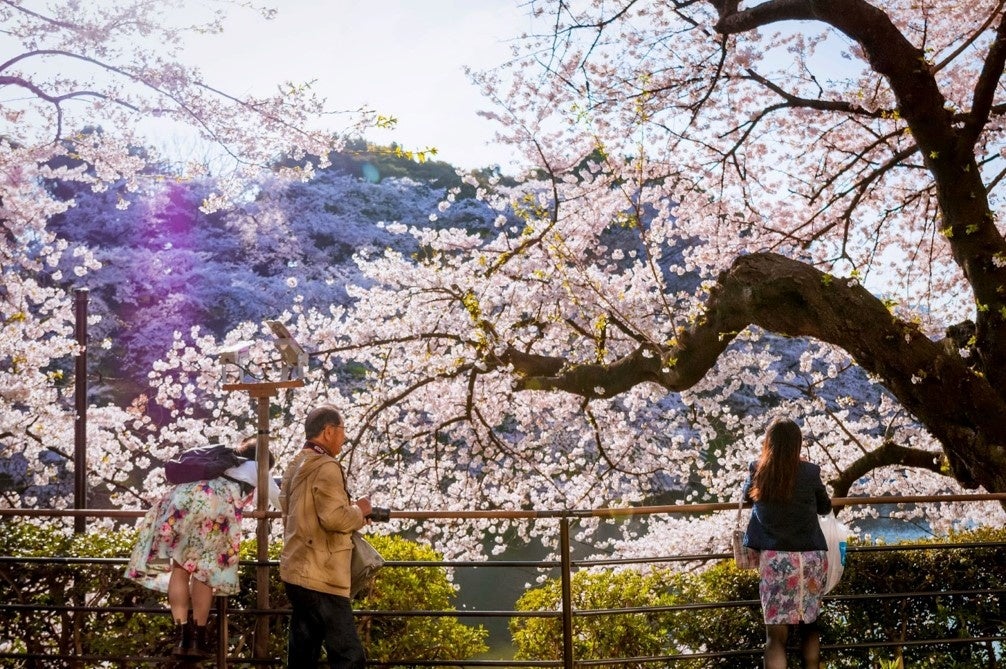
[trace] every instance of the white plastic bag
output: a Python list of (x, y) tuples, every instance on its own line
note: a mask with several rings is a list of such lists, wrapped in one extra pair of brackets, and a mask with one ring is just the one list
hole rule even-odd
[(819, 517), (819, 522), (828, 546), (828, 570), (824, 593), (829, 593), (838, 583), (843, 573), (846, 560), (846, 553), (847, 539), (852, 533), (850, 529), (838, 520), (832, 512)]

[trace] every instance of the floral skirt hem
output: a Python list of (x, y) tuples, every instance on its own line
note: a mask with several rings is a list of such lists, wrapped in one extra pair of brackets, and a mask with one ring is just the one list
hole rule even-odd
[(177, 485), (159, 500), (138, 523), (138, 537), (125, 572), (125, 577), (153, 590), (166, 593), (173, 565), (178, 564), (194, 577), (210, 586), (216, 595), (234, 595), (239, 591), (238, 570), (241, 512), (240, 487), (223, 478)]
[(760, 580), (759, 592), (765, 624), (794, 624), (802, 622), (809, 623), (817, 620), (827, 578), (827, 551), (792, 552), (764, 550), (760, 552), (759, 570)]

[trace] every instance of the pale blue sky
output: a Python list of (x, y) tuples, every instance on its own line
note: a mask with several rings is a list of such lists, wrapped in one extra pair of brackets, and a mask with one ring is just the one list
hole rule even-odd
[(517, 0), (284, 0), (272, 3), (279, 9), (276, 19), (267, 22), (251, 11), (233, 12), (222, 34), (193, 42), (185, 55), (201, 68), (210, 81), (234, 93), (257, 92), (278, 82), (316, 80), (316, 88), (333, 109), (351, 109), (365, 104), (399, 120), (395, 131), (374, 131), (368, 138), (386, 144), (396, 141), (408, 148), (437, 147), (439, 159), (467, 168), (509, 163), (509, 152), (488, 145), (494, 128), (475, 113), (490, 104), (468, 80), (462, 69), (466, 64), (480, 70), (503, 62), (510, 57), (510, 41), (529, 29), (529, 19)]

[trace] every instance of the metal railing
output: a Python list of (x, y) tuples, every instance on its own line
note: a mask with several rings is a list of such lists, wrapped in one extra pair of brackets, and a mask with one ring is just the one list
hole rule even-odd
[[(364, 618), (409, 617), (452, 617), (471, 620), (488, 619), (552, 618), (558, 621), (561, 632), (561, 657), (529, 660), (501, 659), (452, 660), (396, 658), (392, 661), (369, 662), (370, 666), (572, 667), (674, 667), (680, 662), (710, 660), (746, 662), (753, 667), (763, 651), (758, 643), (746, 648), (639, 657), (575, 658), (574, 647), (577, 621), (609, 616), (649, 615), (672, 612), (690, 612), (700, 616), (730, 609), (748, 610), (760, 617), (760, 603), (756, 598), (727, 601), (695, 602), (671, 606), (582, 610), (574, 607), (573, 573), (590, 568), (678, 562), (703, 563), (729, 558), (728, 554), (666, 555), (630, 559), (615, 557), (597, 560), (574, 560), (570, 537), (571, 525), (583, 519), (619, 519), (667, 514), (700, 514), (735, 509), (735, 504), (697, 504), (588, 510), (536, 511), (394, 511), (392, 519), (434, 520), (503, 519), (524, 523), (545, 518), (556, 520), (558, 527), (555, 550), (559, 560), (507, 560), (387, 562), (386, 568), (515, 569), (556, 572), (561, 582), (561, 607), (548, 611), (486, 610), (439, 611), (417, 610), (400, 611), (360, 610), (357, 615)], [(227, 598), (216, 598), (218, 666), (282, 666), (282, 657), (263, 655), (264, 639), (241, 644), (241, 652), (234, 651), (234, 639), (229, 637), (228, 622), (251, 617), (255, 636), (268, 629), (268, 619), (281, 619), (290, 613), (284, 608), (263, 607), (261, 596), (255, 606), (229, 609)], [(70, 593), (62, 601), (44, 597), (22, 602), (7, 599), (0, 606), (5, 621), (14, 615), (46, 615), (54, 619), (53, 628), (66, 635), (74, 616), (112, 614), (124, 616), (169, 616), (164, 604), (138, 603), (92, 606), (81, 593)], [(13, 652), (0, 633), (0, 664), (29, 667), (141, 666), (168, 658), (139, 654), (120, 656), (81, 653)], [(852, 611), (861, 603), (891, 600), (893, 607), (932, 598), (969, 597), (994, 598), (1006, 613), (1006, 589), (976, 583), (974, 588), (956, 589), (937, 588), (904, 592), (845, 593), (827, 598), (828, 604)], [(993, 654), (1001, 657), (1006, 627), (1001, 620), (992, 633), (980, 635), (948, 633), (940, 637), (881, 639), (853, 644), (823, 643), (823, 655), (873, 648), (882, 651), (918, 646), (939, 647), (970, 645), (993, 646)], [(85, 567), (108, 567), (110, 574), (121, 573), (127, 558), (81, 558), (47, 555), (28, 558), (0, 556), (0, 574), (17, 567), (42, 564), (79, 570)], [(1006, 493), (933, 497), (921, 496), (835, 499), (835, 506), (913, 504), (988, 501), (1006, 502)], [(144, 511), (118, 510), (76, 510), (0, 509), (0, 518), (49, 518), (54, 519), (91, 517), (127, 520), (142, 516)], [(919, 545), (867, 545), (849, 548), (852, 561), (857, 553), (943, 549), (958, 551), (1005, 546), (1001, 543), (928, 543)], [(268, 579), (279, 566), (273, 559), (245, 562)], [(277, 521), (278, 513), (252, 512), (245, 515), (257, 518), (260, 525)]]

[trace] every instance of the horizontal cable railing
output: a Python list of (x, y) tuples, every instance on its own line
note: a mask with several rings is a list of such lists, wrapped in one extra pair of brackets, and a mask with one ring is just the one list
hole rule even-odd
[[(575, 622), (607, 617), (714, 612), (735, 609), (761, 615), (758, 599), (683, 603), (663, 606), (579, 609), (573, 606), (570, 580), (575, 571), (595, 568), (678, 563), (708, 563), (732, 557), (724, 553), (665, 555), (637, 558), (572, 559), (569, 541), (569, 523), (586, 518), (610, 519), (667, 514), (700, 514), (736, 509), (736, 503), (721, 503), (582, 510), (540, 511), (392, 511), (392, 519), (430, 520), (505, 519), (516, 521), (558, 519), (560, 530), (555, 551), (560, 560), (500, 560), (388, 561), (386, 568), (516, 569), (558, 574), (562, 582), (562, 605), (558, 610), (526, 611), (500, 609), (428, 610), (357, 610), (359, 619), (417, 618), (494, 619), (553, 618), (561, 623), (562, 649), (561, 658), (517, 659), (418, 659), (405, 657), (367, 663), (372, 666), (593, 667), (597, 666), (672, 667), (703, 660), (718, 660), (717, 666), (756, 665), (762, 652), (760, 646), (713, 651), (696, 648), (692, 652), (594, 659), (574, 657)], [(158, 597), (152, 594), (144, 603), (91, 605), (79, 592), (62, 601), (14, 601), (8, 597), (0, 605), (4, 620), (14, 616), (50, 615), (61, 634), (77, 615), (169, 616), (165, 605), (150, 603)], [(236, 646), (228, 635), (228, 621), (280, 619), (290, 615), (286, 607), (258, 606), (230, 608), (224, 598), (217, 598), (216, 616), (220, 623), (218, 666), (282, 666), (281, 656), (256, 657), (256, 645), (243, 640)], [(154, 655), (103, 656), (92, 652), (53, 653), (17, 648), (0, 633), (0, 661), (6, 666), (139, 666), (165, 658)], [(975, 635), (949, 634), (933, 638), (876, 639), (855, 644), (822, 643), (822, 652), (879, 651), (917, 647), (987, 646), (1002, 660), (1005, 625), (1000, 621), (995, 633)], [(838, 594), (827, 597), (828, 605), (851, 611), (860, 603), (904, 602), (956, 597), (996, 599), (1006, 613), (1006, 589), (977, 584), (972, 588)], [(127, 558), (95, 558), (55, 555), (27, 557), (0, 556), (0, 571), (46, 565), (71, 570), (96, 567), (120, 574)], [(143, 516), (143, 510), (74, 509), (0, 509), (0, 518), (49, 519), (109, 518), (125, 521)], [(832, 501), (836, 507), (859, 505), (890, 505), (995, 501), (1006, 504), (1006, 493), (944, 496), (889, 496), (869, 498), (838, 498)], [(944, 542), (854, 546), (849, 549), (850, 556), (929, 550), (979, 550), (1004, 544), (969, 541), (964, 543)], [(248, 560), (241, 565), (275, 573), (279, 564), (274, 560)], [(261, 523), (278, 522), (279, 513), (246, 512), (245, 516)], [(258, 628), (252, 623), (243, 629)]]

